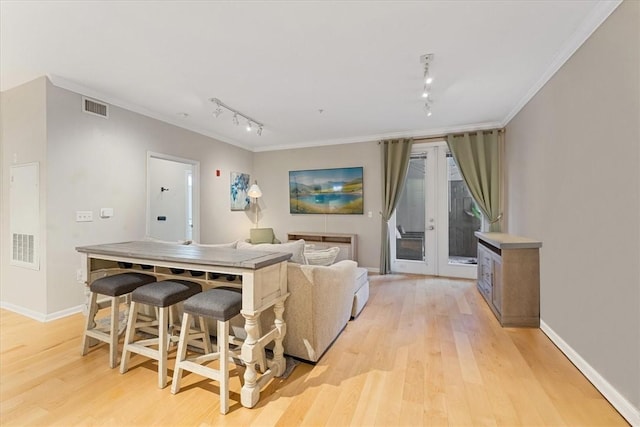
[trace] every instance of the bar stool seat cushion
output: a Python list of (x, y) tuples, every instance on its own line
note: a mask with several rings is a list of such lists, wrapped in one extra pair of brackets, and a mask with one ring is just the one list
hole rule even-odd
[(201, 292), (202, 289), (200, 284), (184, 280), (166, 280), (145, 285), (134, 290), (132, 294), (132, 301), (157, 307), (167, 307), (173, 305)]
[(91, 283), (90, 290), (95, 293), (114, 297), (130, 293), (140, 286), (155, 282), (156, 282), (156, 278), (150, 275), (139, 273), (123, 273), (105, 277), (98, 279)]
[(192, 297), (185, 301), (184, 306), (184, 312), (194, 315), (209, 317), (221, 321), (226, 321), (240, 313), (242, 306), (242, 294), (239, 289), (227, 288), (213, 288)]

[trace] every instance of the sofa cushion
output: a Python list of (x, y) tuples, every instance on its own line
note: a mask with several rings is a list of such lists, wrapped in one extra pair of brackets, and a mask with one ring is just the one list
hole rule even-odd
[(212, 244), (192, 243), (194, 247), (195, 246), (204, 247), (221, 248), (225, 248), (236, 249), (238, 241), (235, 241), (230, 243)]
[(267, 243), (254, 245), (246, 242), (238, 241), (237, 246), (237, 250), (251, 250), (267, 252), (291, 253), (293, 255), (289, 261), (300, 264), (304, 264), (304, 259), (303, 254), (305, 241), (301, 239), (296, 241), (278, 244), (269, 244)]
[(368, 272), (365, 268), (359, 267), (356, 270), (356, 279), (355, 290), (352, 307), (351, 313), (351, 317), (353, 318), (357, 317), (362, 310), (368, 300), (369, 296), (369, 289)]
[(340, 251), (340, 247), (332, 247), (330, 248), (317, 250), (311, 249), (305, 249), (304, 253), (304, 257), (306, 264), (313, 265), (317, 265), (328, 266), (333, 264)]

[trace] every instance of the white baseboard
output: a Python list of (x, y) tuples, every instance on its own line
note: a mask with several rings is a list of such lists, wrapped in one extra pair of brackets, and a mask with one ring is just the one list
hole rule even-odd
[(6, 302), (0, 300), (0, 308), (8, 310), (40, 322), (48, 322), (82, 312), (83, 305), (73, 307), (49, 314), (44, 314), (19, 306)]
[(640, 410), (637, 408), (622, 395), (584, 359), (541, 319), (540, 324), (540, 328), (549, 338), (567, 357), (582, 373), (632, 426), (640, 426)]

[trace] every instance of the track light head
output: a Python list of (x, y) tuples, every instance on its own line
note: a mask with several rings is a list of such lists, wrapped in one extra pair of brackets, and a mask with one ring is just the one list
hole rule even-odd
[(247, 132), (251, 132), (253, 130), (257, 127), (257, 135), (261, 135), (262, 133), (263, 124), (244, 114), (232, 108), (225, 104), (217, 98), (209, 98), (209, 101), (216, 104), (216, 108), (212, 114), (217, 118), (224, 112), (224, 108), (233, 114), (232, 119), (234, 125), (238, 126), (240, 122), (240, 118), (246, 121), (246, 128)]
[(434, 79), (430, 72), (430, 66), (433, 60), (434, 54), (425, 54), (420, 57), (420, 60), (424, 67), (424, 75), (423, 73), (424, 83), (422, 97), (426, 101), (424, 105), (427, 117), (431, 117), (432, 113), (431, 109), (431, 105), (432, 101), (430, 97), (431, 95), (431, 85)]

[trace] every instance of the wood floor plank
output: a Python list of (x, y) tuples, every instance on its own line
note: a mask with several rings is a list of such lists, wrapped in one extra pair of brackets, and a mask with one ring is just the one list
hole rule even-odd
[(287, 379), (274, 379), (261, 391), (261, 401), (252, 409), (243, 408), (239, 402), (240, 380), (236, 375), (231, 382), (231, 411), (225, 416), (219, 414), (218, 384), (192, 374), (184, 376), (180, 394), (172, 395), (168, 389), (157, 389), (157, 363), (137, 356), (132, 357), (133, 368), (124, 375), (108, 367), (108, 349), (104, 345), (92, 349), (86, 357), (79, 356), (84, 317), (79, 314), (47, 323), (41, 323), (5, 310), (0, 311), (0, 424), (8, 426), (125, 426), (143, 425), (176, 426), (289, 426), (307, 425), (348, 426), (376, 425), (381, 426), (536, 425), (540, 426), (627, 425), (625, 421), (539, 329), (501, 328), (472, 281), (423, 276), (394, 274), (385, 276), (371, 276), (370, 300), (358, 318), (350, 322), (337, 340), (316, 365), (300, 363)]

